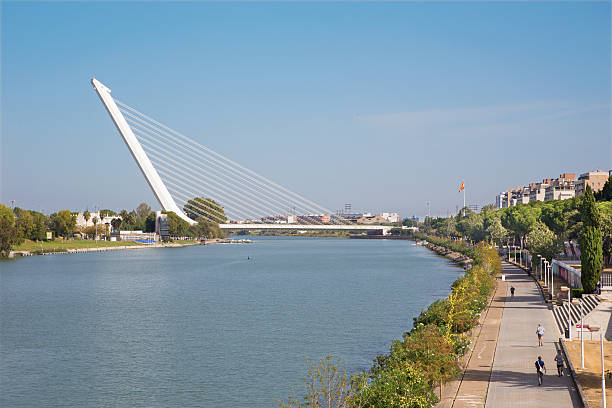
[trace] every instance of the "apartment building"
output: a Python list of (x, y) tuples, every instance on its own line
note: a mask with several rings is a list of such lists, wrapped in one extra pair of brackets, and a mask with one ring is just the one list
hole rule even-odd
[(604, 186), (609, 177), (610, 173), (605, 171), (598, 170), (590, 172), (581, 174), (575, 184), (575, 195), (578, 196), (584, 194), (586, 189), (587, 184), (594, 192), (600, 191)]

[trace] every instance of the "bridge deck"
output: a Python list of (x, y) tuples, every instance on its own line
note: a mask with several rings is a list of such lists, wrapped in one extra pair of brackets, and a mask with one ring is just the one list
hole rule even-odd
[(250, 224), (221, 224), (219, 225), (221, 229), (268, 229), (285, 230), (290, 229), (292, 230), (296, 229), (301, 230), (371, 230), (381, 230), (385, 233), (394, 227), (390, 226), (376, 225), (361, 225), (363, 224), (356, 225), (352, 224), (344, 225), (322, 224), (264, 224), (252, 223)]

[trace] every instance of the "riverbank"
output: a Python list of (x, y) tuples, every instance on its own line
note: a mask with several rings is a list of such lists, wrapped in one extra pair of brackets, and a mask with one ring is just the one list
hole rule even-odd
[[(499, 321), (499, 303), (505, 300), (495, 291), (498, 285), (495, 278), (503, 270), (496, 250), (484, 245), (468, 246), (461, 242), (449, 241), (442, 238), (426, 236), (421, 234), (419, 244), (458, 264), (469, 265), (464, 274), (451, 285), (451, 292), (446, 298), (435, 301), (414, 318), (412, 329), (404, 334), (401, 340), (394, 340), (389, 354), (377, 356), (371, 369), (359, 377), (361, 381), (357, 393), (352, 397), (351, 406), (377, 406), (381, 400), (393, 401), (393, 405), (432, 407), (442, 399), (444, 406), (460, 406), (457, 401), (462, 400), (469, 406), (483, 406), (488, 388)], [(493, 323), (484, 328), (483, 323), (488, 315), (492, 318), (488, 320)], [(490, 361), (486, 365), (482, 357), (487, 357)], [(491, 299), (498, 301), (491, 307)], [(476, 358), (472, 360), (475, 351)]]
[[(195, 245), (199, 245), (200, 241), (171, 242), (167, 243), (147, 244), (143, 244), (135, 242), (107, 241), (88, 241), (82, 240), (62, 241), (59, 240), (55, 241), (43, 241), (36, 243), (32, 242), (28, 242), (20, 246), (9, 255), (9, 258), (15, 257), (39, 255), (84, 253), (134, 249), (155, 248), (179, 247)], [(26, 249), (18, 249), (20, 248), (28, 248)]]
[(442, 246), (437, 245), (427, 241), (420, 241), (416, 238), (417, 245), (421, 245), (431, 250), (437, 254), (445, 257), (458, 264), (462, 266), (466, 266), (473, 263), (473, 260), (469, 257), (461, 253), (452, 250)]

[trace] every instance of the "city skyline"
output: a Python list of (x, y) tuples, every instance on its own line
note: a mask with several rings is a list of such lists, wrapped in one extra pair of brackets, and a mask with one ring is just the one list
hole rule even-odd
[(64, 208), (79, 211), (97, 204), (104, 208), (134, 208), (143, 201), (157, 208), (156, 200), (88, 83), (96, 75), (113, 90), (113, 96), (137, 108), (190, 137), (333, 211), (348, 203), (365, 212), (396, 211), (405, 217), (424, 215), (429, 200), (432, 216), (445, 215), (463, 203), (457, 187), (465, 180), (467, 204), (488, 205), (496, 193), (525, 180), (553, 177), (566, 171), (610, 170), (610, 7), (609, 3), (563, 4), (413, 4), (257, 4), (241, 5), (201, 3), (161, 4), (111, 4), (2, 3), (2, 170), (0, 202), (49, 212)]

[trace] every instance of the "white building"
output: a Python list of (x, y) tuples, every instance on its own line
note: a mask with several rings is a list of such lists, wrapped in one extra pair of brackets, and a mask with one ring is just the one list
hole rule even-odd
[(380, 217), (385, 219), (387, 222), (392, 223), (396, 223), (401, 221), (401, 219), (398, 213), (392, 213), (384, 212), (378, 215), (380, 216)]

